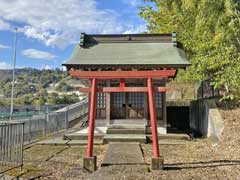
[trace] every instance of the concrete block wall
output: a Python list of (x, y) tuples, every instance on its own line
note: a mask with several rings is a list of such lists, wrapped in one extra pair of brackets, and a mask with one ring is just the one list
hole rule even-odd
[(199, 100), (191, 101), (190, 106), (190, 127), (194, 132), (197, 135), (205, 137), (213, 137), (219, 139), (223, 130), (224, 127), (222, 118), (214, 100), (208, 99), (201, 99), (203, 100)]

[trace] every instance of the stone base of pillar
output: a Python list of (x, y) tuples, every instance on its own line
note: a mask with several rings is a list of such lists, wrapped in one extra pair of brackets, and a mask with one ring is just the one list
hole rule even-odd
[(154, 170), (163, 170), (164, 168), (164, 157), (161, 156), (157, 158), (152, 158), (151, 163), (151, 169)]
[(97, 170), (97, 157), (95, 156), (91, 157), (85, 157), (83, 160), (83, 168), (88, 171), (91, 172), (93, 172)]

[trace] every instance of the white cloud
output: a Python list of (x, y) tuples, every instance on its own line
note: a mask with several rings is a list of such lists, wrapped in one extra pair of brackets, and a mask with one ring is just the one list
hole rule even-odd
[(62, 71), (67, 71), (67, 68), (64, 66), (60, 68)]
[(13, 66), (5, 62), (0, 62), (0, 69), (11, 69), (12, 67)]
[(0, 28), (1, 26), (1, 22), (3, 27), (8, 28), (10, 27), (10, 22), (17, 22), (24, 25), (18, 30), (24, 33), (27, 37), (36, 39), (44, 43), (45, 45), (50, 46), (66, 47), (68, 44), (76, 42), (79, 38), (81, 32), (92, 33), (121, 33), (125, 31), (124, 24), (119, 22), (118, 15), (115, 11), (107, 10), (103, 10), (97, 9), (96, 0), (50, 0), (52, 1), (46, 0), (37, 1), (29, 0), (0, 0)]
[(143, 25), (135, 26), (129, 26), (127, 30), (122, 33), (124, 34), (130, 34), (143, 33), (147, 31), (146, 25), (144, 23)]
[(22, 55), (24, 55), (26, 57), (34, 59), (50, 60), (56, 58), (57, 56), (48, 52), (44, 51), (42, 51), (35, 49), (27, 49), (22, 51)]
[(0, 30), (9, 30), (11, 28), (10, 24), (6, 22), (1, 19), (1, 15), (0, 17)]
[(0, 49), (9, 49), (10, 47), (6, 45), (0, 44)]
[(122, 0), (122, 2), (126, 4), (131, 6), (136, 7), (140, 5), (142, 0)]
[(43, 68), (46, 70), (51, 70), (52, 68), (48, 65), (47, 65)]

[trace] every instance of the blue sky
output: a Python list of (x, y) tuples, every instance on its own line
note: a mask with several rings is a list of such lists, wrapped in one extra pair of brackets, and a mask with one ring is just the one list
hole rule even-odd
[(111, 33), (140, 33), (146, 31), (146, 24), (138, 15), (138, 6), (145, 4), (140, 0), (57, 0), (43, 0), (39, 1), (29, 0), (0, 0), (0, 69), (8, 69), (12, 68), (13, 41), (14, 39), (14, 27), (18, 27), (17, 60), (16, 67), (29, 67), (41, 69), (46, 68), (51, 68), (62, 67), (61, 64), (70, 57), (74, 46), (79, 40), (79, 36), (81, 32), (102, 34)]

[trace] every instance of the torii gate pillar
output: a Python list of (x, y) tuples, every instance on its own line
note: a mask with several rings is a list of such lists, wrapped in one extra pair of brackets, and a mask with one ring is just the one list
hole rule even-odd
[(87, 158), (86, 156), (83, 160), (83, 168), (91, 172), (92, 172), (96, 171), (97, 167), (97, 157), (95, 156), (93, 156), (93, 150), (94, 132), (95, 121), (96, 111), (96, 102), (97, 86), (97, 82), (96, 78), (93, 78), (92, 81), (91, 91), (90, 102), (89, 119), (88, 139), (87, 154)]
[(151, 78), (148, 78), (147, 81), (148, 92), (149, 106), (150, 117), (152, 130), (152, 141), (153, 153), (154, 157), (152, 158), (151, 167), (152, 170), (156, 170), (163, 169), (164, 163), (164, 159), (161, 155), (160, 157), (159, 149), (158, 136), (156, 120), (156, 112), (154, 100), (154, 93), (153, 89), (152, 80)]

